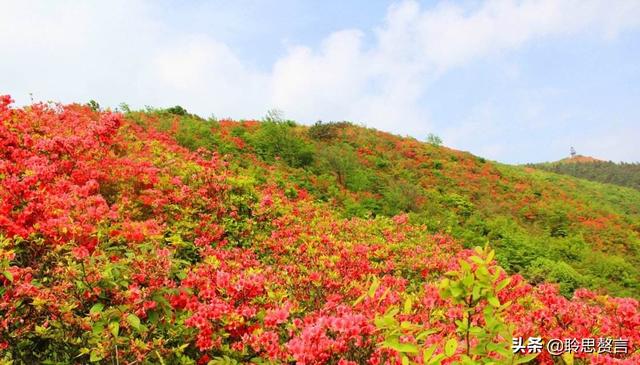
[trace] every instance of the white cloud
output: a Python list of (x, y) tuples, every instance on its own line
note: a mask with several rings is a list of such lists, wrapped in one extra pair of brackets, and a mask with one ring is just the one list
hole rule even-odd
[(362, 32), (353, 30), (346, 30), (332, 34), (323, 41), (319, 51), (303, 46), (292, 47), (286, 56), (277, 61), (273, 69), (270, 94), (274, 106), (285, 111), (302, 117), (315, 116), (319, 118), (338, 118), (349, 113), (351, 106), (344, 101), (356, 100), (367, 92), (366, 85), (368, 74), (365, 68), (367, 63), (362, 48)]
[[(640, 1), (574, 0), (490, 0), (471, 7), (445, 2), (425, 9), (415, 1), (405, 1), (393, 4), (376, 30), (340, 30), (328, 35), (318, 47), (292, 45), (273, 65), (258, 70), (237, 55), (232, 46), (224, 43), (204, 29), (198, 35), (179, 29), (157, 11), (157, 2), (147, 1), (83, 2), (53, 1), (2, 2), (0, 16), (0, 85), (22, 102), (28, 102), (27, 95), (33, 91), (38, 98), (66, 101), (83, 101), (93, 98), (112, 106), (124, 100), (134, 106), (180, 104), (200, 114), (237, 117), (260, 117), (269, 108), (276, 107), (284, 110), (286, 116), (305, 122), (334, 119), (347, 119), (402, 134), (421, 136), (431, 129), (428, 106), (422, 98), (429, 86), (443, 73), (485, 57), (518, 48), (536, 39), (588, 32), (611, 39), (623, 30), (640, 25)], [(475, 130), (477, 121), (466, 129)], [(491, 148), (492, 154), (499, 153), (500, 149)], [(464, 126), (453, 130), (464, 131)]]
[(144, 86), (141, 93), (145, 90), (153, 97), (155, 105), (194, 105), (199, 112), (206, 111), (215, 112), (219, 116), (233, 116), (260, 115), (268, 108), (266, 91), (268, 82), (268, 76), (245, 66), (227, 45), (203, 36), (186, 39), (181, 39), (180, 43), (162, 48), (152, 57), (150, 68), (140, 76), (140, 84)]

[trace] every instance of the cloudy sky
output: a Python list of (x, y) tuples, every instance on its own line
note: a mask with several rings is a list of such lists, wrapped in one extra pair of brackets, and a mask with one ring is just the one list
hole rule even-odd
[(221, 0), (215, 1), (14, 1), (0, 0), (0, 94), (11, 94), (19, 105), (35, 101), (85, 102), (95, 98), (101, 105), (115, 107), (124, 101), (132, 107), (180, 105), (204, 117), (260, 118), (270, 109), (281, 109), (286, 117), (307, 124), (317, 121), (346, 120), (423, 140), (429, 132), (441, 136), (445, 145), (503, 162), (518, 163), (561, 159), (573, 145), (579, 153), (616, 161), (640, 161), (640, 0), (410, 1)]

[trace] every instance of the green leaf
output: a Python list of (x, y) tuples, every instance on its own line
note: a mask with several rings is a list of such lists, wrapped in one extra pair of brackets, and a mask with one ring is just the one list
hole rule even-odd
[(474, 286), (472, 290), (472, 294), (473, 298), (479, 298), (480, 296), (480, 291), (481, 289), (478, 285)]
[(239, 363), (235, 360), (226, 355), (221, 356), (223, 357), (216, 357), (209, 361), (207, 365), (234, 365)]
[(77, 358), (83, 356), (90, 353), (90, 350), (87, 348), (84, 347), (79, 350), (79, 354), (74, 358)]
[(391, 291), (391, 287), (387, 287), (383, 293), (378, 300), (378, 303), (381, 303), (387, 296), (390, 292)]
[(473, 285), (474, 279), (472, 275), (465, 275), (462, 280), (462, 282), (465, 286), (465, 287), (469, 288)]
[(477, 276), (482, 279), (488, 278), (490, 275), (490, 274), (486, 266), (481, 266), (477, 269), (476, 274)]
[(471, 271), (471, 267), (468, 262), (467, 262), (463, 260), (459, 260), (459, 263), (462, 269), (466, 272)]
[(91, 308), (89, 312), (91, 314), (96, 314), (102, 312), (103, 308), (104, 308), (104, 304), (100, 303), (95, 303)]
[(495, 251), (493, 250), (492, 250), (488, 253), (487, 257), (486, 262), (489, 263), (492, 261), (495, 255)]
[(367, 295), (367, 293), (364, 294), (357, 298), (353, 304), (353, 306), (356, 306), (364, 300)]
[(431, 359), (430, 359), (428, 364), (431, 365), (437, 365), (441, 364), (441, 361), (445, 358), (445, 354), (439, 354), (437, 355)]
[(397, 322), (393, 316), (386, 315), (384, 316), (375, 318), (374, 322), (377, 328), (383, 329), (386, 328), (390, 328), (397, 327)]
[(437, 333), (440, 331), (436, 329), (429, 329), (419, 333), (416, 337), (416, 340), (420, 341), (424, 339), (428, 336), (432, 334)]
[(508, 286), (511, 281), (511, 278), (507, 278), (498, 283), (496, 287), (496, 291), (499, 291), (503, 289), (507, 286)]
[(475, 256), (471, 256), (470, 259), (475, 263), (479, 265), (484, 265), (485, 263), (485, 262), (481, 257)]
[(413, 327), (412, 323), (408, 321), (402, 321), (400, 324), (400, 328), (403, 330), (408, 330)]
[(159, 315), (158, 311), (150, 311), (149, 313), (148, 311), (148, 316), (147, 318), (148, 322), (153, 323), (157, 323), (159, 316)]
[(103, 359), (103, 355), (97, 350), (96, 351), (95, 349), (91, 351), (90, 356), (90, 362), (95, 362), (99, 361)]
[(104, 329), (104, 321), (97, 321), (99, 322), (95, 322), (92, 327), (92, 332), (94, 335), (98, 335), (101, 334)]
[(447, 357), (450, 357), (454, 355), (456, 350), (458, 346), (458, 342), (456, 339), (452, 338), (446, 342), (444, 352)]
[(110, 331), (114, 337), (118, 337), (119, 331), (119, 322), (115, 321), (109, 323), (108, 327)]
[(400, 353), (418, 353), (418, 348), (415, 344), (409, 343), (400, 343), (397, 338), (391, 338), (386, 340), (382, 344), (382, 346), (396, 351)]
[(404, 303), (403, 312), (403, 314), (409, 314), (411, 313), (412, 307), (413, 302), (411, 296), (407, 297)]
[(368, 295), (373, 298), (374, 297), (377, 290), (380, 285), (380, 282), (377, 277), (374, 277), (373, 281), (368, 291)]
[(161, 365), (165, 365), (165, 363), (162, 357), (158, 351), (156, 349), (155, 353), (157, 356), (159, 360)]
[(141, 323), (139, 317), (132, 313), (128, 315), (126, 319), (127, 321), (131, 326), (132, 327), (138, 331), (142, 330), (141, 329), (140, 327)]
[(500, 303), (498, 299), (494, 296), (491, 296), (487, 298), (487, 299), (490, 305), (497, 308), (500, 307)]
[(511, 306), (512, 302), (511, 300), (508, 301), (502, 304), (500, 308), (498, 309), (501, 311), (502, 311), (506, 309)]
[(450, 290), (452, 295), (457, 298), (458, 297), (459, 297), (463, 294), (463, 290), (461, 289), (457, 286), (451, 286)]
[(423, 351), (423, 359), (425, 362), (432, 357), (437, 347), (435, 344), (431, 346)]
[(3, 274), (8, 281), (13, 282), (14, 279), (12, 274), (8, 271), (3, 271)]

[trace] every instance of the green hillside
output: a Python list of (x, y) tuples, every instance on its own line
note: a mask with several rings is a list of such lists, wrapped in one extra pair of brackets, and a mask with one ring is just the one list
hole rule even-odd
[(628, 187), (640, 190), (640, 163), (615, 163), (611, 161), (605, 161), (595, 160), (585, 161), (576, 157), (575, 159), (564, 159), (560, 161), (547, 163), (530, 164), (527, 166), (547, 171), (572, 176), (593, 181)]
[(640, 297), (640, 192), (632, 189), (591, 182), (529, 168), (499, 164), (467, 153), (342, 122), (338, 123), (317, 123), (310, 127), (271, 118), (261, 122), (254, 121), (206, 120), (179, 110), (131, 112), (127, 115), (143, 126), (152, 126), (173, 133), (180, 144), (191, 149), (203, 148), (218, 151), (234, 168), (252, 177), (254, 183), (273, 182), (293, 195), (298, 187), (313, 195), (316, 200), (328, 202), (345, 217), (393, 216), (408, 211), (412, 223), (425, 225), (430, 232), (448, 233), (468, 247), (490, 243), (497, 251), (497, 259), (509, 272), (521, 274), (533, 283), (549, 280), (560, 284), (562, 293), (569, 297), (577, 287), (586, 287), (615, 295)]

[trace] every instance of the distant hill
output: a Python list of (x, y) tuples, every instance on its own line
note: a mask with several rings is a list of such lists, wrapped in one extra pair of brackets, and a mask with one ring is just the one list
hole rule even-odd
[(611, 161), (605, 161), (587, 156), (578, 155), (571, 158), (566, 158), (555, 162), (551, 162), (534, 164), (528, 164), (527, 166), (551, 172), (568, 175), (593, 181), (618, 185), (632, 188), (640, 190), (640, 163), (615, 163)]
[(561, 160), (557, 161), (557, 163), (584, 163), (599, 162), (603, 162), (605, 161), (590, 156), (578, 155), (575, 156), (566, 158), (565, 158)]

